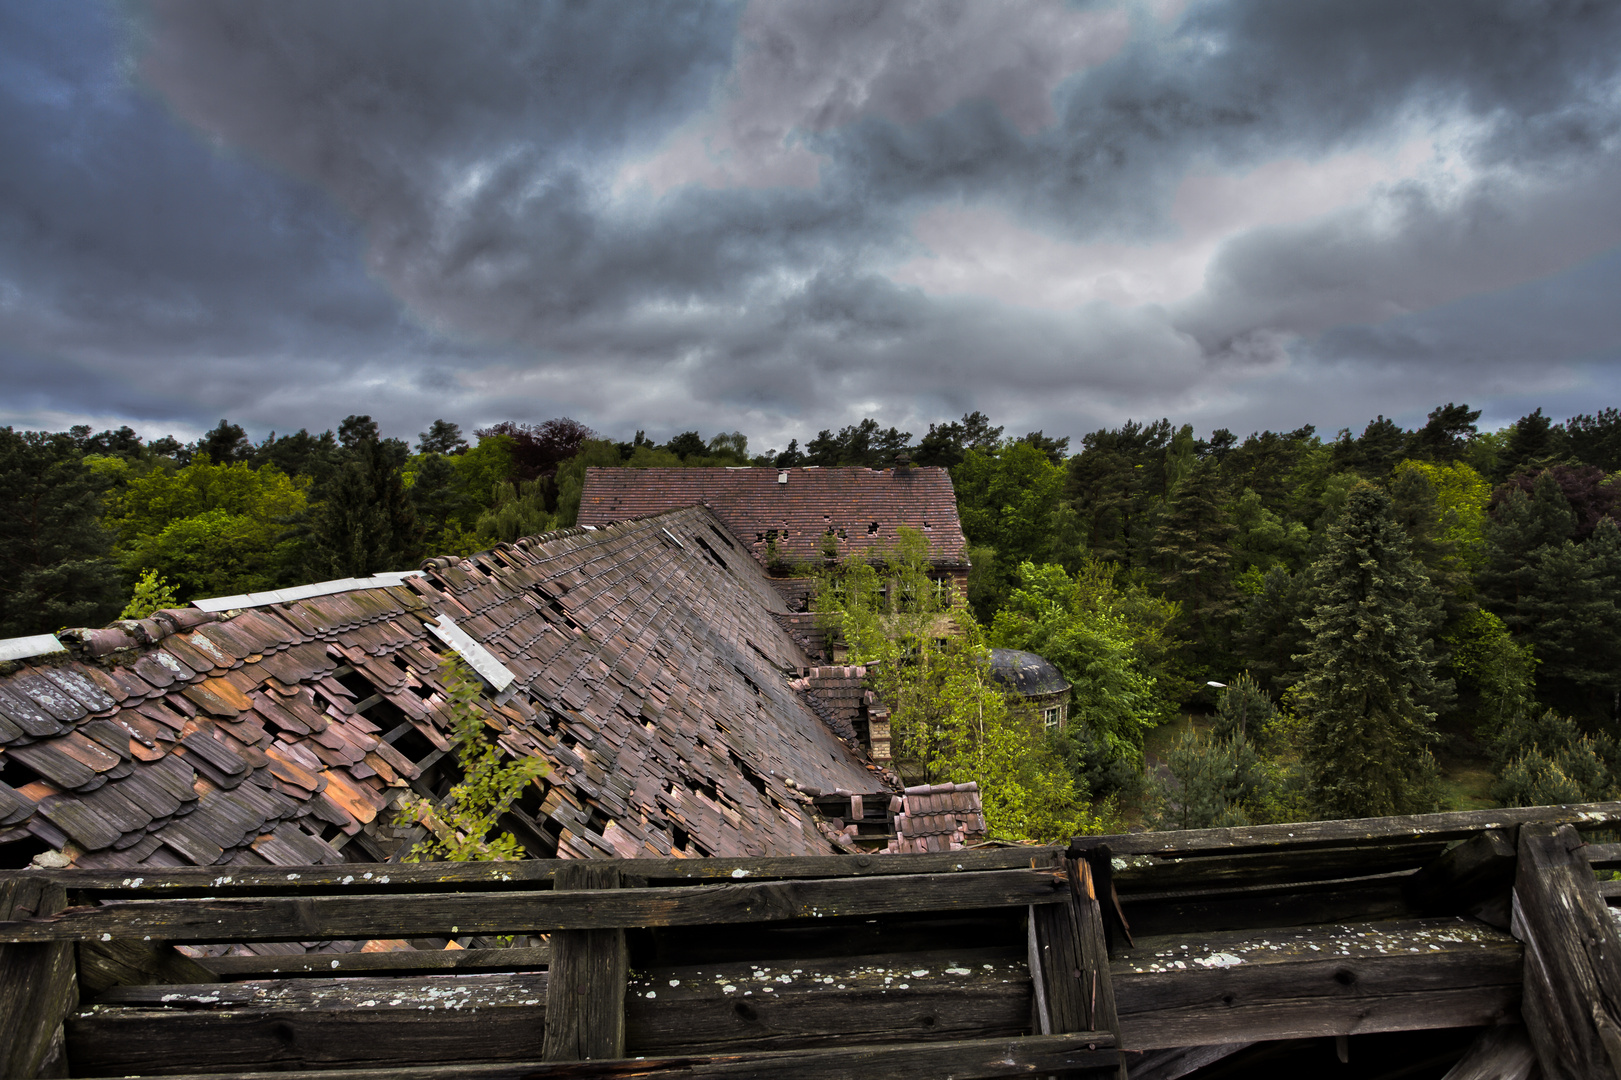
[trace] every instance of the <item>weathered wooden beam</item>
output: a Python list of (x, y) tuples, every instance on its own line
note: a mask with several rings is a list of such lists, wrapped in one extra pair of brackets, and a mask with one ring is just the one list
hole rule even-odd
[(1459, 1061), (1445, 1075), (1441, 1080), (1526, 1080), (1536, 1063), (1535, 1055), (1524, 1025), (1512, 1024), (1484, 1029)]
[(1075, 838), (1074, 846), (1080, 848), (1107, 842), (1117, 858), (1133, 855), (1226, 854), (1272, 849), (1298, 849), (1342, 845), (1372, 845), (1460, 839), (1487, 829), (1510, 829), (1528, 822), (1556, 825), (1570, 824), (1578, 829), (1600, 829), (1621, 823), (1621, 801), (1545, 807), (1512, 808), (1360, 819)]
[(1621, 940), (1586, 859), (1578, 853), (1583, 841), (1570, 826), (1524, 825), (1519, 832), (1519, 867), (1514, 886), (1514, 932), (1525, 944), (1523, 1017), (1546, 1080), (1621, 1076)]
[(1442, 855), (1446, 842), (1427, 838), (1403, 844), (1380, 843), (1239, 853), (1167, 855), (1117, 855), (1113, 860), (1113, 882), (1124, 900), (1138, 893), (1235, 885), (1252, 886), (1378, 876), (1422, 867)]
[(1621, 869), (1621, 843), (1604, 843), (1600, 844), (1588, 844), (1581, 849), (1583, 857), (1587, 859), (1591, 867), (1596, 870), (1614, 870)]
[(1121, 1028), (1121, 1046), (1133, 1050), (1369, 1032), (1477, 1026), (1511, 1019), (1520, 994), (1521, 948), (1513, 938), (1481, 923), (1454, 917), (1232, 933), (1171, 935), (1143, 939), (1111, 964)]
[(1477, 834), (1451, 848), (1407, 878), (1404, 884), (1404, 895), (1416, 910), (1427, 913), (1466, 911), (1495, 894), (1506, 891), (1512, 887), (1517, 865), (1517, 853), (1511, 836), (1506, 830), (1490, 829)]
[(356, 1080), (752, 1080), (763, 1076), (775, 1080), (840, 1080), (856, 1076), (883, 1077), (887, 1080), (959, 1080), (1040, 1075), (1070, 1070), (1113, 1068), (1120, 1055), (1111, 1046), (1109, 1033), (1087, 1032), (1063, 1035), (866, 1046), (700, 1056), (654, 1057), (571, 1063), (470, 1064), (442, 1066), (298, 1072), (208, 1073), (186, 1074), (181, 1080)]
[(628, 1054), (714, 1053), (815, 1047), (819, 1045), (908, 1042), (1016, 1036), (1030, 1031), (1032, 984), (1022, 948), (964, 948), (906, 953), (654, 967), (631, 980), (626, 1000)]
[(77, 976), (81, 994), (88, 996), (96, 994), (112, 986), (211, 982), (217, 979), (216, 975), (171, 947), (121, 939), (108, 941), (90, 940), (77, 942)]
[[(63, 1022), (78, 1000), (73, 944), (65, 942), (0, 945), (0, 1076), (20, 1078), (67, 1076)], [(58, 885), (40, 881), (0, 881), (0, 917), (8, 920), (56, 911), (66, 905), (66, 892)]]
[(1129, 1053), (1125, 1055), (1129, 1080), (1176, 1080), (1241, 1051), (1255, 1044), (1246, 1042), (1216, 1044), (1159, 1049), (1138, 1054)]
[(385, 972), (396, 975), (469, 973), (543, 970), (549, 966), (550, 947), (544, 946), (503, 949), (415, 950), (376, 952), (278, 954), (205, 958), (194, 962), (223, 980), (277, 976), (347, 977), (359, 974)]
[(719, 924), (926, 911), (946, 911), (1055, 902), (1068, 883), (1053, 871), (1023, 869), (979, 873), (782, 881), (621, 890), (437, 893), (373, 896), (259, 897), (151, 901), (68, 909), (53, 916), (0, 922), (0, 941), (74, 940), (102, 936), (182, 942), (308, 940), (339, 938), (413, 937), (443, 934), (507, 934), (562, 930)]
[[(553, 953), (542, 1055), (543, 1060), (572, 1062), (623, 1058), (625, 1050), (628, 957), (624, 929), (565, 930), (552, 935), (551, 945)], [(559, 868), (554, 879), (555, 896), (565, 897), (576, 891), (587, 893), (618, 890), (622, 882), (618, 867), (582, 862), (575, 866)]]
[(1408, 917), (1413, 914), (1403, 894), (1402, 885), (1406, 875), (1390, 875), (1380, 878), (1251, 887), (1235, 887), (1128, 896), (1123, 901), (1137, 934), (1151, 936), (1181, 932), (1207, 932), (1305, 926), (1352, 921), (1372, 921)]
[(188, 1072), (278, 1068), (287, 1070), (535, 1059), (538, 1055), (545, 1013), (547, 975), (534, 973), (459, 978), (294, 979), (253, 983), (217, 983), (193, 986), (119, 987), (104, 992), (97, 1004), (67, 1021), (67, 1049), (76, 1076), (165, 1075)]
[[(453, 890), (548, 888), (557, 869), (577, 861), (564, 859), (490, 863), (350, 864), (295, 867), (186, 867), (136, 873), (95, 870), (29, 870), (0, 872), (0, 881), (16, 878), (50, 881), (72, 891), (147, 897), (198, 895), (299, 895), (338, 891), (358, 893), (408, 893)], [(784, 880), (813, 878), (872, 877), (1054, 867), (1062, 848), (1016, 848), (924, 854), (609, 860), (592, 860), (615, 864), (625, 877), (645, 879), (651, 883)]]

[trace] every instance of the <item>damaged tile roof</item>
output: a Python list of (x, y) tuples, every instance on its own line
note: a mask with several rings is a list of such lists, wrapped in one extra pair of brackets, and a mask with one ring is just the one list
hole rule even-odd
[(895, 544), (897, 525), (919, 529), (930, 541), (932, 563), (941, 568), (966, 568), (969, 564), (951, 479), (946, 468), (928, 467), (885, 470), (807, 467), (778, 470), (774, 468), (588, 468), (578, 517), (581, 524), (602, 525), (698, 504), (709, 506), (734, 536), (742, 540), (757, 560), (766, 563), (768, 542), (774, 539), (778, 556), (792, 564), (823, 560), (825, 536), (831, 531), (836, 539), (840, 558), (860, 557)]
[(889, 850), (903, 854), (953, 850), (986, 838), (986, 830), (977, 782), (960, 784), (921, 785), (906, 788), (895, 821), (896, 838)]
[(416, 834), (392, 828), (392, 803), (410, 788), (439, 797), (454, 779), (451, 728), (439, 661), (452, 651), (444, 616), (516, 678), (506, 694), (484, 698), (492, 735), (509, 754), (543, 757), (551, 767), (508, 818), (533, 856), (598, 857), (828, 853), (841, 847), (798, 788), (871, 790), (884, 786), (874, 768), (821, 721), (804, 693), (789, 684), (809, 660), (774, 617), (787, 611), (760, 566), (732, 541), (709, 510), (693, 507), (609, 528), (564, 530), (463, 559), (430, 560), (419, 575), (238, 610), (173, 609), (139, 622), (61, 634), (69, 649), (0, 666), (0, 864), (63, 844), (78, 866), (117, 868), (195, 864), (301, 864), (387, 858)]

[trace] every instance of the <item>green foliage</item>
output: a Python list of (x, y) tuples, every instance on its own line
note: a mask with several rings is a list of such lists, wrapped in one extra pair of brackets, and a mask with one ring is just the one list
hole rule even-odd
[(684, 463), (678, 455), (668, 449), (658, 448), (646, 444), (635, 447), (629, 459), (625, 463), (628, 468), (681, 467)]
[(1434, 737), (1434, 704), (1451, 689), (1437, 682), (1427, 644), (1433, 629), (1421, 600), (1430, 585), (1410, 556), (1407, 539), (1395, 521), (1389, 495), (1367, 484), (1351, 491), (1342, 519), (1330, 529), (1325, 553), (1312, 568), (1311, 618), (1303, 620), (1311, 635), (1297, 692), (1310, 722), (1304, 758), (1317, 807), (1328, 818), (1350, 818), (1433, 811), (1438, 803), (1435, 764), (1427, 747)]
[(156, 570), (149, 569), (142, 573), (135, 587), (131, 598), (119, 615), (119, 619), (143, 619), (160, 610), (179, 606), (179, 601), (172, 587)]
[(1159, 781), (1152, 826), (1157, 829), (1194, 829), (1247, 825), (1254, 822), (1259, 808), (1269, 799), (1273, 783), (1271, 773), (1261, 755), (1241, 734), (1226, 739), (1216, 735), (1202, 736), (1188, 729), (1168, 756), (1167, 765), (1175, 784)]
[(283, 523), (306, 509), (310, 484), (307, 478), (292, 478), (271, 464), (255, 468), (243, 462), (216, 464), (203, 454), (189, 465), (171, 472), (157, 468), (130, 477), (110, 516), (125, 552), (136, 551), (144, 539), (160, 534), (173, 523), (216, 511), (251, 521), (266, 533), (266, 546), (273, 546), (275, 534), (284, 530)]
[(1393, 485), (1410, 476), (1422, 476), (1434, 491), (1434, 503), (1439, 525), (1438, 538), (1450, 548), (1449, 555), (1464, 572), (1474, 572), (1485, 560), (1485, 528), (1491, 489), (1488, 481), (1469, 465), (1462, 462), (1438, 464), (1404, 459), (1392, 472)]
[(187, 601), (271, 589), (297, 577), (299, 546), (295, 538), (284, 538), (287, 527), (218, 509), (175, 520), (159, 533), (142, 537), (124, 551), (126, 566), (152, 569), (168, 579), (176, 593)]
[(497, 485), (511, 480), (514, 474), (514, 450), (516, 443), (514, 437), (504, 434), (492, 434), (479, 437), (477, 445), (463, 453), (449, 459), (455, 468), (459, 490), (480, 507), (484, 506)]
[(522, 537), (541, 534), (554, 528), (554, 518), (545, 508), (544, 483), (538, 480), (517, 483), (503, 483), (496, 486), (492, 507), (479, 517), (475, 533), (486, 547), (498, 543), (510, 543)]
[(1054, 664), (1072, 685), (1069, 722), (1108, 749), (1108, 757), (1140, 766), (1143, 733), (1168, 715), (1171, 702), (1160, 691), (1161, 674), (1154, 670), (1153, 657), (1167, 645), (1169, 625), (1177, 613), (1177, 605), (1117, 586), (1115, 568), (1094, 561), (1072, 576), (1057, 565), (1024, 563), (1019, 568), (1019, 585), (992, 624), (990, 639), (995, 646), (1033, 651)]
[(1490, 612), (1475, 608), (1442, 637), (1450, 649), (1450, 665), (1459, 681), (1461, 694), (1472, 704), (1478, 730), (1489, 739), (1494, 739), (1517, 718), (1534, 710), (1535, 660), (1530, 646), (1516, 642), (1501, 619)]
[(381, 571), (403, 569), (420, 557), (421, 532), (399, 468), (390, 450), (376, 439), (365, 439), (355, 446), (344, 463), (317, 490), (318, 504), (312, 512), (308, 535), (309, 551), (306, 570), (313, 580), (365, 576)]
[(1573, 719), (1554, 710), (1523, 714), (1506, 726), (1492, 746), (1499, 763), (1499, 777), (1492, 795), (1505, 806), (1533, 806), (1610, 800), (1617, 797), (1618, 747), (1614, 740), (1604, 734), (1584, 735)]
[(441, 676), (446, 692), (462, 780), (453, 786), (441, 806), (419, 797), (406, 797), (397, 805), (397, 826), (420, 824), (427, 828), (428, 836), (413, 846), (404, 861), (512, 861), (524, 858), (525, 850), (509, 832), (492, 837), (501, 817), (521, 796), (526, 786), (548, 773), (547, 763), (535, 757), (503, 762), (504, 752), (485, 733), (489, 724), (480, 701), (481, 687), (478, 676), (461, 659), (450, 657), (441, 663)]
[(15, 431), (0, 427), (0, 637), (42, 634), (67, 626), (100, 626), (119, 609), (124, 593), (119, 566), (108, 557), (113, 537), (99, 523), (102, 507), (96, 480), (83, 461), (75, 440), (70, 435)]
[(1005, 690), (992, 679), (982, 630), (953, 591), (940, 588), (928, 575), (928, 541), (919, 531), (901, 527), (895, 549), (876, 562), (858, 562), (824, 573), (814, 604), (826, 624), (841, 631), (852, 660), (868, 664), (873, 687), (891, 711), (891, 737), (897, 763), (909, 780), (978, 782), (989, 828), (996, 836), (1049, 841), (1101, 828), (1098, 819), (1085, 807), (1086, 796), (1043, 734), (1039, 720), (1025, 709), (1010, 706)]
[(1247, 739), (1251, 745), (1263, 750), (1271, 748), (1276, 734), (1274, 730), (1277, 712), (1270, 696), (1247, 671), (1233, 678), (1218, 696), (1216, 716), (1213, 729), (1215, 736), (1224, 741), (1240, 738)]

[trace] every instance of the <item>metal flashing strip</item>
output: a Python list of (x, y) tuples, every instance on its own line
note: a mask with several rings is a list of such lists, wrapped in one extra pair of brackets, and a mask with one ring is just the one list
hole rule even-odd
[(499, 661), (491, 652), (456, 625), (449, 615), (439, 615), (437, 623), (430, 622), (426, 624), (429, 631), (452, 648), (498, 693), (506, 691), (516, 682), (516, 676)]
[(360, 589), (377, 588), (397, 585), (407, 578), (424, 574), (419, 570), (378, 573), (368, 578), (347, 578), (271, 591), (192, 601), (191, 606), (203, 611), (214, 612), (245, 609), (300, 600)]
[(0, 640), (0, 661), (20, 660), (57, 652), (66, 652), (65, 648), (53, 633)]

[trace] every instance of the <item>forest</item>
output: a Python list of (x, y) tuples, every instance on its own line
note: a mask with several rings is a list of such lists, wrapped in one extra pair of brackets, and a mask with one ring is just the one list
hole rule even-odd
[[(1014, 438), (977, 411), (916, 436), (868, 420), (756, 455), (741, 432), (613, 441), (568, 418), (463, 431), (441, 419), (411, 442), (384, 434), (369, 416), (348, 416), (335, 432), (271, 434), (257, 443), (225, 419), (197, 441), (143, 440), (133, 431), (0, 432), (0, 638), (97, 625), (191, 600), (413, 567), (427, 554), (463, 554), (574, 522), (586, 467), (932, 465), (950, 468), (973, 566), (966, 605), (922, 587), (919, 553), (902, 543), (887, 567), (861, 568), (824, 590), (820, 607), (841, 617), (858, 658), (877, 661), (908, 768), (936, 778), (981, 779), (992, 824), (1006, 834), (1045, 837), (1130, 821), (1170, 828), (1613, 798), (1621, 772), (1621, 413), (1612, 408), (1555, 422), (1539, 409), (1498, 431), (1479, 430), (1479, 411), (1449, 402), (1412, 431), (1384, 417), (1325, 439), (1310, 426), (1238, 436), (1223, 428), (1204, 438), (1165, 419), (1090, 432), (1076, 446), (1038, 431)], [(985, 646), (1027, 649), (1049, 658), (1074, 686), (1069, 724), (1035, 734), (1000, 715), (984, 674)], [(896, 635), (897, 597), (912, 597), (912, 630)], [(928, 629), (944, 617), (960, 628), (947, 642)]]

